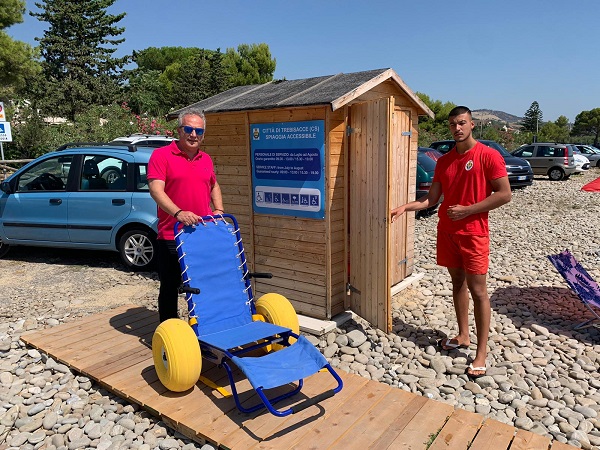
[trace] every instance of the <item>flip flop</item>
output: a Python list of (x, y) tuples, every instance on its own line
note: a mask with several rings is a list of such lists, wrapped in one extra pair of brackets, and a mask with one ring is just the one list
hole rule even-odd
[[(479, 367), (475, 367), (471, 364), (470, 363), (465, 373), (469, 378), (473, 380), (481, 377), (486, 375), (487, 368), (484, 366)], [(469, 371), (473, 371), (482, 372), (484, 373), (476, 374), (470, 373)]]
[(448, 338), (444, 340), (440, 340), (439, 343), (440, 347), (445, 350), (453, 350), (459, 348), (466, 348), (470, 347), (468, 345), (460, 344), (459, 345), (455, 338), (453, 339)]

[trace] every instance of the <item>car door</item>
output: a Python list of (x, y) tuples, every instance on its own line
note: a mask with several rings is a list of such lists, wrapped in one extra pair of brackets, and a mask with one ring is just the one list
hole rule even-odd
[(77, 189), (70, 195), (68, 207), (68, 221), (70, 242), (75, 243), (99, 244), (97, 246), (107, 248), (111, 243), (116, 227), (125, 220), (131, 211), (132, 199), (132, 193), (128, 186), (128, 166), (134, 162), (132, 158), (112, 156), (97, 154), (85, 154), (78, 175)]
[(69, 242), (67, 218), (68, 199), (70, 194), (67, 190), (67, 183), (74, 155), (61, 155), (45, 159), (19, 173), (14, 183), (14, 192), (9, 194), (3, 194), (0, 218), (3, 230), (3, 238), (8, 244), (17, 243)]
[(537, 151), (535, 157), (536, 163), (539, 168), (539, 173), (543, 174), (547, 173), (549, 169), (557, 164), (557, 160), (560, 161), (562, 156), (559, 149), (553, 146), (545, 145), (538, 145), (536, 151)]
[(525, 160), (529, 161), (532, 170), (534, 174), (544, 174), (546, 173), (544, 169), (540, 167), (539, 161), (535, 154), (535, 146), (531, 145), (527, 145), (522, 147), (521, 147), (512, 153), (513, 156), (525, 159)]

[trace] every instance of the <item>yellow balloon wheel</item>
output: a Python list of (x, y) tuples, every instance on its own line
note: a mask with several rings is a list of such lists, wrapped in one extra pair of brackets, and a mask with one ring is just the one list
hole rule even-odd
[(161, 323), (157, 328), (152, 339), (152, 350), (155, 369), (162, 384), (169, 390), (175, 392), (183, 392), (193, 387), (198, 380), (201, 372), (202, 360), (198, 339), (193, 330), (185, 321), (178, 319), (170, 319)]
[[(291, 329), (295, 334), (299, 334), (299, 324), (297, 315), (294, 308), (287, 298), (282, 295), (274, 293), (267, 293), (260, 297), (255, 304), (257, 314), (262, 315), (265, 321), (272, 324), (277, 325)], [(284, 346), (277, 344), (272, 345), (274, 351), (280, 350)], [(295, 342), (296, 338), (290, 338), (289, 343)]]

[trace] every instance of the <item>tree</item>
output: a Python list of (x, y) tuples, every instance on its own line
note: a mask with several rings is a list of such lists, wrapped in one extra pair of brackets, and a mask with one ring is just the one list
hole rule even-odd
[(27, 79), (33, 77), (39, 72), (40, 68), (39, 64), (35, 59), (35, 52), (33, 48), (27, 44), (22, 42), (13, 40), (4, 30), (12, 25), (23, 22), (23, 15), (25, 11), (25, 1), (21, 0), (0, 0), (0, 97), (4, 102), (14, 96), (14, 92), (25, 86)]
[(568, 142), (570, 133), (568, 120), (565, 116), (561, 116), (554, 122), (548, 122), (542, 125), (540, 129), (539, 136), (540, 134), (539, 141), (551, 142), (564, 143)]
[(600, 139), (600, 108), (596, 108), (589, 111), (583, 111), (576, 116), (571, 135), (573, 136), (580, 135), (593, 136), (594, 140), (593, 145), (598, 147)]
[(427, 146), (433, 142), (438, 140), (451, 139), (452, 137), (449, 130), (448, 123), (448, 117), (450, 112), (456, 105), (450, 102), (443, 103), (438, 100), (433, 100), (425, 94), (417, 92), (416, 95), (431, 109), (435, 116), (433, 119), (427, 116), (419, 117), (419, 146)]
[(537, 101), (534, 101), (531, 105), (529, 109), (525, 112), (523, 122), (522, 120), (521, 124), (524, 130), (532, 132), (537, 134), (542, 123), (543, 114), (541, 110)]
[(272, 80), (276, 62), (272, 58), (267, 44), (241, 44), (237, 50), (230, 49), (224, 54), (219, 50), (210, 50), (193, 47), (189, 48), (179, 47), (151, 47), (133, 53), (132, 58), (138, 67), (128, 72), (127, 100), (132, 110), (137, 113), (166, 114), (170, 109), (183, 107), (217, 94), (234, 86), (268, 82)]
[(223, 65), (230, 78), (229, 85), (233, 87), (237, 86), (255, 84), (260, 84), (272, 81), (276, 66), (276, 61), (271, 55), (268, 45), (264, 43), (259, 44), (242, 44), (238, 46), (236, 50), (232, 48), (228, 48), (223, 59)]
[(51, 25), (41, 38), (37, 38), (41, 49), (43, 76), (39, 83), (45, 95), (39, 104), (46, 112), (66, 117), (73, 120), (77, 114), (83, 111), (91, 105), (107, 105), (117, 100), (121, 90), (122, 70), (130, 57), (114, 58), (115, 47), (125, 39), (116, 39), (125, 29), (115, 26), (126, 14), (111, 15), (105, 11), (117, 0), (91, 0), (83, 1), (61, 0), (44, 0), (35, 4), (42, 12), (29, 12), (32, 16)]
[(224, 71), (222, 65), (222, 55), (220, 51), (203, 50), (199, 49), (199, 52), (183, 61), (179, 66), (179, 70), (175, 73), (171, 79), (171, 87), (170, 106), (175, 109), (184, 107), (227, 90), (229, 86), (228, 81), (229, 77), (224, 75)]

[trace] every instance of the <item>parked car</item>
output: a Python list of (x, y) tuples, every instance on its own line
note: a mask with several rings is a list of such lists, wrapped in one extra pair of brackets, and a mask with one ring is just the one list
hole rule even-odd
[(576, 173), (581, 173), (590, 169), (590, 163), (589, 159), (585, 156), (581, 154), (575, 145), (569, 145), (572, 149), (575, 161), (576, 167)]
[(434, 149), (427, 147), (418, 147), (418, 152), (425, 154), (435, 161), (437, 161), (442, 155), (442, 153)]
[[(528, 161), (510, 154), (502, 145), (494, 141), (488, 140), (478, 140), (483, 144), (498, 151), (502, 156), (505, 161), (507, 171), (510, 185), (512, 189), (529, 186), (533, 184), (534, 173)], [(454, 140), (435, 141), (429, 146), (443, 153), (446, 153), (452, 149), (456, 143)]]
[[(417, 162), (416, 199), (428, 194), (430, 188), (432, 184), (436, 163), (430, 156), (423, 152), (417, 152)], [(430, 215), (438, 208), (438, 204), (418, 212), (416, 216)]]
[[(41, 156), (20, 169), (0, 185), (0, 257), (5, 255), (10, 246), (25, 245), (35, 246), (118, 251), (125, 265), (133, 270), (146, 270), (153, 264), (156, 255), (157, 207), (150, 195), (146, 176), (148, 161), (153, 150), (149, 147), (102, 145), (68, 144), (55, 151)], [(113, 168), (116, 172), (110, 177), (102, 177), (100, 167)]]
[(592, 146), (580, 144), (575, 144), (575, 146), (583, 156), (585, 156), (589, 161), (591, 166), (600, 168), (600, 150), (599, 150)]
[(532, 143), (534, 144), (524, 145), (512, 152), (513, 155), (527, 160), (531, 164), (534, 174), (539, 175), (547, 175), (551, 180), (556, 181), (567, 179), (571, 175), (576, 172), (576, 166), (572, 147), (565, 144), (549, 143)]

